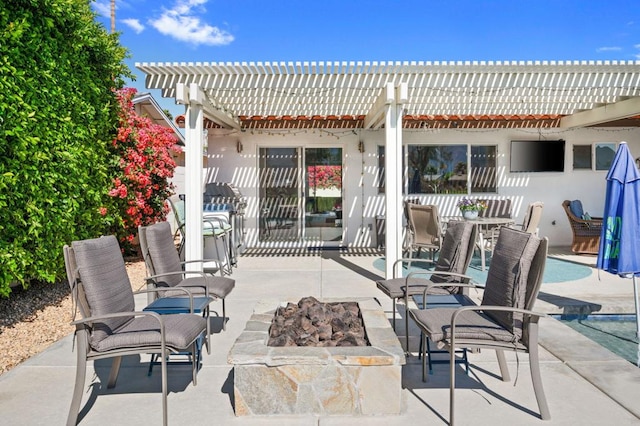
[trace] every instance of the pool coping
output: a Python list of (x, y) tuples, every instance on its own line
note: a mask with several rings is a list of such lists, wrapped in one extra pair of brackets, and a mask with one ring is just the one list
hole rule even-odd
[(539, 342), (541, 346), (590, 383), (626, 409), (640, 419), (640, 404), (638, 404), (638, 385), (640, 381), (640, 369), (625, 359), (615, 354), (609, 350), (554, 318), (550, 316), (541, 320)]

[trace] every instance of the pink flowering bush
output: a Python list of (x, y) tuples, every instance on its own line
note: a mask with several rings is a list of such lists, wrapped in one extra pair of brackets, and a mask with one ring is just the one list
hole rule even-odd
[[(131, 251), (139, 225), (148, 225), (165, 219), (168, 209), (165, 201), (173, 192), (173, 188), (168, 179), (172, 177), (176, 166), (171, 154), (178, 140), (170, 129), (153, 123), (149, 118), (140, 116), (135, 112), (132, 100), (137, 91), (132, 88), (123, 88), (116, 93), (120, 107), (118, 132), (112, 144), (112, 149), (119, 159), (109, 195), (114, 198), (116, 214), (111, 216), (121, 218), (112, 224), (125, 252)], [(108, 208), (102, 207), (99, 213), (106, 217), (108, 212)]]
[(310, 188), (325, 189), (333, 188), (340, 189), (342, 181), (342, 167), (338, 165), (316, 165), (316, 166), (307, 166), (308, 182)]

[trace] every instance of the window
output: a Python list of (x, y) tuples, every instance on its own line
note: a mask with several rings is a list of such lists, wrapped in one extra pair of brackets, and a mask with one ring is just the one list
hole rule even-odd
[(596, 170), (608, 170), (610, 167), (615, 156), (616, 150), (616, 143), (596, 143), (595, 146), (595, 162)]
[[(497, 192), (496, 164), (497, 160), (497, 146), (470, 146), (471, 157), (469, 162), (467, 158), (468, 145), (408, 145), (407, 150), (408, 168), (403, 159), (403, 170), (407, 170), (408, 174), (405, 177), (409, 194), (443, 193), (448, 194), (466, 194), (469, 186), (471, 192), (488, 193)], [(385, 146), (378, 146), (378, 193), (385, 193), (385, 162), (384, 158)], [(468, 173), (469, 168), (471, 170), (470, 183)]]
[(460, 194), (467, 193), (467, 145), (409, 145), (407, 154), (408, 168), (408, 194), (415, 194), (425, 193), (430, 194), (455, 193)]
[(608, 170), (611, 166), (614, 157), (616, 152), (616, 143), (598, 143), (594, 144), (573, 145), (573, 169), (578, 170), (582, 169), (587, 170), (594, 170), (594, 157), (595, 159), (595, 170)]
[(471, 157), (470, 161), (471, 171), (471, 192), (478, 193), (484, 193), (497, 192), (497, 178), (496, 173), (497, 151), (497, 146), (471, 146)]
[(573, 170), (585, 169), (592, 170), (592, 164), (591, 145), (573, 145)]

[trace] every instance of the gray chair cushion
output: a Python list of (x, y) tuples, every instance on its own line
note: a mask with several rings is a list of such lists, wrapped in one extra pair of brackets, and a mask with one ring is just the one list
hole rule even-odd
[[(177, 287), (185, 287), (196, 288), (189, 291), (195, 295), (204, 295), (204, 286), (208, 287), (210, 294), (220, 298), (224, 298), (232, 291), (235, 286), (235, 280), (225, 277), (219, 277), (209, 275), (205, 277), (187, 277), (186, 279), (179, 283)], [(196, 290), (198, 288), (203, 290)]]
[[(113, 313), (134, 311), (135, 305), (131, 285), (119, 245), (115, 237), (111, 235), (99, 238), (73, 242), (72, 244), (81, 282), (90, 311), (89, 316), (96, 316)], [(130, 321), (132, 317), (124, 317), (107, 320), (101, 323), (96, 323), (90, 342), (94, 348), (104, 339), (111, 335), (113, 331)], [(95, 261), (100, 258), (100, 262)]]
[[(472, 233), (474, 224), (466, 221), (450, 221), (447, 227), (444, 240), (435, 269), (437, 271), (452, 272), (462, 274), (466, 273), (466, 262), (468, 249), (470, 248), (469, 240)], [(460, 282), (459, 277), (452, 277), (433, 275), (430, 280), (435, 283), (452, 282)], [(453, 287), (448, 290), (452, 291)]]
[[(145, 227), (146, 231), (147, 249), (152, 261), (155, 275), (159, 275), (173, 272), (182, 271), (182, 267), (179, 255), (172, 236), (169, 222), (158, 222), (158, 223)], [(168, 286), (172, 287), (178, 284), (183, 280), (183, 276), (179, 274), (173, 274), (159, 279), (159, 281), (164, 283)]]
[[(482, 305), (489, 305), (513, 307), (524, 309), (526, 301), (526, 285), (532, 261), (540, 244), (540, 239), (531, 234), (510, 228), (504, 227), (501, 231), (494, 252), (488, 274), (482, 301)], [(522, 334), (522, 323), (523, 315), (504, 312), (491, 312), (486, 314), (511, 332), (519, 339)]]
[[(465, 311), (458, 316), (456, 322), (456, 339), (480, 339), (504, 342), (513, 342), (515, 338), (513, 334), (489, 317), (475, 311)], [(425, 310), (411, 309), (411, 315), (414, 319), (420, 328), (424, 329), (426, 333), (435, 344), (440, 348), (444, 346), (442, 342), (451, 338), (451, 317), (456, 308), (434, 308)]]
[[(405, 286), (407, 285), (406, 278), (395, 278), (393, 279), (377, 281), (377, 287), (390, 298), (399, 298), (404, 297)], [(408, 295), (412, 295), (423, 294), (425, 287), (434, 282), (435, 276), (432, 276), (432, 281), (424, 278), (410, 278), (409, 283)], [(435, 287), (430, 289), (428, 294), (440, 294), (445, 295), (451, 293), (445, 288), (439, 287)]]
[[(159, 275), (174, 272), (182, 272), (182, 266), (178, 252), (173, 241), (173, 237), (168, 222), (160, 222), (155, 224), (144, 227), (144, 233), (146, 237), (147, 249), (153, 268), (153, 275)], [(205, 293), (203, 285), (208, 287), (210, 294), (220, 298), (224, 298), (232, 291), (235, 286), (235, 280), (226, 277), (214, 276), (212, 272), (208, 272), (206, 278), (201, 276), (187, 276), (186, 280), (182, 274), (174, 274), (165, 276), (158, 279), (158, 284), (170, 287), (199, 287), (203, 289), (190, 292), (195, 295), (200, 295)], [(184, 292), (165, 292), (164, 295), (169, 297), (178, 296), (185, 296)]]
[[(434, 271), (451, 272), (463, 274), (466, 272), (466, 262), (467, 252), (470, 246), (469, 242), (473, 229), (474, 224), (464, 221), (450, 221), (446, 231), (442, 247)], [(441, 275), (433, 275), (428, 279), (419, 277), (411, 278), (410, 287), (408, 291), (409, 295), (422, 294), (426, 285), (433, 283), (460, 282), (459, 277), (449, 277)], [(406, 278), (393, 278), (395, 279), (381, 280), (375, 282), (378, 288), (391, 298), (399, 298), (404, 296), (404, 288), (406, 285)], [(452, 286), (450, 287), (434, 287), (429, 290), (428, 294), (450, 294), (459, 288)]]
[[(123, 348), (133, 348), (153, 346), (160, 346), (161, 342), (159, 323), (155, 318), (148, 316), (141, 316), (130, 321), (110, 335), (96, 344), (93, 348), (99, 352)], [(165, 343), (170, 348), (180, 350), (188, 348), (193, 342), (206, 328), (206, 319), (200, 316), (194, 315), (176, 314), (160, 316), (165, 328)]]

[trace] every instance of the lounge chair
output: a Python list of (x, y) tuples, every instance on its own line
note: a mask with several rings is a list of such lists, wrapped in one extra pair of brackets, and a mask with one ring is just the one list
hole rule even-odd
[(205, 320), (201, 316), (179, 314), (162, 316), (154, 312), (135, 311), (134, 297), (118, 242), (114, 236), (74, 242), (64, 246), (65, 266), (74, 304), (79, 310), (83, 318), (72, 322), (75, 326), (77, 361), (75, 385), (66, 425), (76, 425), (84, 388), (87, 360), (113, 358), (107, 388), (115, 387), (122, 356), (147, 353), (158, 354), (161, 361), (163, 425), (167, 425), (167, 358), (170, 353), (190, 351), (192, 359), (192, 381), (196, 385), (198, 339), (206, 330)]
[(571, 249), (575, 254), (596, 254), (598, 253), (603, 220), (601, 217), (590, 217), (588, 213), (584, 212), (582, 204), (580, 200), (572, 200), (574, 201), (565, 200), (562, 204), (568, 219), (572, 231), (573, 237)]
[[(426, 259), (403, 258), (397, 260), (394, 264), (394, 274), (393, 278), (376, 282), (377, 287), (385, 294), (392, 299), (393, 307), (393, 328), (396, 329), (396, 301), (401, 298), (408, 304), (408, 297), (417, 294), (422, 294), (425, 287), (435, 283), (448, 283), (442, 287), (434, 287), (433, 292), (439, 294), (449, 294), (467, 290), (463, 287), (461, 288), (454, 285), (459, 282), (468, 282), (468, 277), (463, 277), (455, 274), (464, 274), (470, 264), (477, 236), (477, 226), (471, 223), (463, 221), (449, 221), (437, 262)], [(397, 263), (416, 264), (422, 264), (426, 267), (430, 265), (435, 265), (434, 270), (419, 274), (423, 275), (429, 275), (429, 279), (411, 274), (409, 281), (405, 278), (396, 276)], [(408, 330), (406, 334), (406, 350), (409, 351), (408, 345)], [(408, 318), (405, 314), (405, 325), (408, 329)]]
[[(147, 270), (150, 276), (146, 277), (148, 286), (155, 288), (180, 287), (187, 288), (195, 295), (214, 296), (222, 300), (222, 328), (226, 330), (226, 314), (225, 299), (235, 286), (235, 280), (227, 277), (222, 276), (221, 268), (216, 266), (204, 269), (200, 272), (185, 272), (184, 266), (188, 263), (197, 263), (203, 265), (209, 265), (218, 261), (207, 259), (182, 262), (175, 245), (169, 222), (159, 222), (152, 225), (140, 226), (138, 232), (141, 249)], [(207, 335), (207, 349), (210, 354), (210, 347), (208, 343), (209, 335)], [(221, 276), (214, 276), (216, 271), (220, 272)]]
[[(450, 351), (450, 424), (454, 425), (455, 363), (455, 348), (482, 348), (495, 349), (503, 381), (510, 381), (509, 373), (504, 355), (504, 350), (529, 353), (530, 369), (535, 393), (542, 419), (551, 419), (540, 375), (538, 349), (538, 319), (546, 315), (532, 311), (540, 288), (547, 254), (548, 240), (539, 238), (532, 234), (508, 228), (503, 228), (495, 249), (491, 267), (488, 274), (481, 305), (477, 306), (465, 306), (457, 309), (451, 308), (429, 308), (428, 293), (431, 289), (427, 289), (423, 295), (426, 309), (410, 309), (409, 314), (423, 333), (423, 348), (427, 337), (440, 348)], [(423, 380), (425, 380), (425, 360), (423, 359)]]

